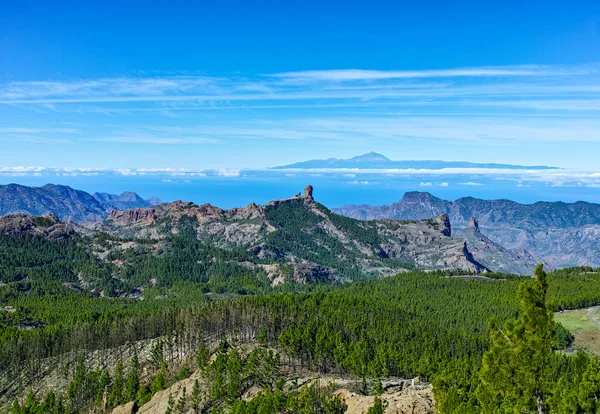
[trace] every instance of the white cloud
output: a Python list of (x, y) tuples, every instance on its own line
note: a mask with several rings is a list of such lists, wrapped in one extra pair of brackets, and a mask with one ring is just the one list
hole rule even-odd
[(442, 187), (448, 187), (449, 185), (449, 183), (447, 182), (441, 182), (440, 185)]
[(459, 185), (470, 186), (483, 186), (483, 184), (482, 183), (474, 182), (460, 182)]
[(354, 185), (360, 185), (364, 186), (373, 185), (377, 185), (380, 183), (375, 181), (375, 182), (367, 180), (355, 180), (347, 182), (347, 184)]
[(421, 182), (419, 185), (422, 187), (430, 187), (434, 185), (430, 182)]
[(502, 77), (525, 76), (546, 76), (585, 75), (598, 73), (598, 68), (595, 64), (584, 67), (553, 66), (543, 65), (522, 65), (520, 66), (490, 67), (477, 67), (435, 70), (393, 70), (389, 71), (375, 70), (344, 69), (340, 70), (320, 70), (278, 73), (270, 75), (271, 77), (296, 80), (329, 81), (364, 81), (398, 79), (433, 78), (478, 77)]
[(216, 172), (216, 175), (222, 177), (238, 177), (240, 176), (240, 172), (239, 170), (231, 169), (221, 169)]

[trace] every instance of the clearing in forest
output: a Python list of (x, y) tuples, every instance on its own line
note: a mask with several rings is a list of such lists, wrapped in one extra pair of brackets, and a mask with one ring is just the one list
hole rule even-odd
[(559, 312), (555, 314), (555, 321), (559, 322), (569, 330), (573, 334), (574, 340), (572, 346), (573, 350), (586, 350), (600, 356), (600, 315), (598, 311), (600, 307), (595, 307)]

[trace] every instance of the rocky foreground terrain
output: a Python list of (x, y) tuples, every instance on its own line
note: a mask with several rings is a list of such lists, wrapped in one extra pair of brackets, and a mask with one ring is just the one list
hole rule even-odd
[[(448, 215), (456, 234), (469, 238), (473, 241), (471, 233), (460, 234), (460, 230), (468, 229), (471, 218), (476, 217), (479, 229), (479, 236), (484, 235), (493, 243), (524, 258), (526, 262), (538, 258), (547, 264), (548, 268), (559, 268), (575, 266), (600, 266), (600, 205), (586, 202), (567, 203), (559, 202), (539, 202), (532, 204), (521, 204), (508, 200), (484, 200), (468, 197), (452, 201), (443, 200), (424, 192), (407, 192), (399, 202), (385, 206), (351, 205), (335, 208), (331, 211), (350, 217), (363, 220), (379, 220), (383, 219), (406, 220), (422, 220), (444, 214)], [(489, 263), (493, 258), (481, 253), (486, 249), (480, 249), (480, 253), (473, 251), (474, 256), (483, 263)]]
[[(419, 378), (410, 380), (394, 379), (382, 382), (385, 391), (379, 396), (386, 407), (384, 412), (391, 414), (434, 414), (434, 399), (431, 384), (422, 383)], [(346, 414), (362, 414), (367, 413), (368, 409), (374, 405), (374, 395), (364, 395), (357, 391), (360, 387), (360, 380), (328, 376), (324, 376), (314, 373), (310, 377), (308, 372), (300, 376), (286, 382), (288, 388), (294, 380), (303, 385), (315, 379), (323, 386), (329, 385), (335, 388), (334, 394), (340, 396), (347, 406)], [(151, 401), (137, 408), (133, 402), (115, 408), (111, 414), (160, 414), (165, 413), (169, 406), (169, 399), (177, 401), (183, 398), (190, 399), (195, 380), (198, 380), (202, 384), (203, 378), (200, 372), (196, 372), (189, 378), (177, 382), (168, 388), (155, 394)], [(242, 399), (251, 400), (259, 389), (250, 389)], [(183, 412), (193, 414), (193, 410), (189, 408)]]

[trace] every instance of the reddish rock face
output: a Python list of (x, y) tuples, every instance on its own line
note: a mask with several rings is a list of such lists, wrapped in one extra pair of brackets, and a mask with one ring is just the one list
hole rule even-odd
[(313, 186), (311, 185), (307, 185), (304, 190), (304, 197), (306, 198), (313, 199)]
[(113, 221), (123, 225), (127, 225), (135, 223), (150, 223), (157, 219), (156, 209), (152, 208), (147, 209), (135, 209), (123, 211), (112, 210), (110, 214), (109, 219)]

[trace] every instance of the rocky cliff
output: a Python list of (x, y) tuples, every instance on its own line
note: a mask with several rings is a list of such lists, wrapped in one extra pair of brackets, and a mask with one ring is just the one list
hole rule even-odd
[[(467, 228), (471, 217), (477, 217), (480, 232), (492, 242), (507, 250), (522, 253), (525, 262), (539, 258), (554, 268), (582, 265), (596, 267), (600, 266), (600, 205), (586, 202), (567, 203), (559, 202), (539, 202), (532, 204), (521, 204), (508, 200), (483, 200), (470, 197), (462, 198), (455, 201), (446, 201), (422, 192), (409, 192), (397, 203), (383, 206), (351, 205), (333, 209), (336, 213), (363, 220), (391, 219), (400, 220), (417, 220), (436, 217), (441, 214), (447, 214), (453, 227), (458, 231)], [(477, 252), (473, 251), (475, 258), (480, 259)], [(521, 263), (526, 268), (530, 267), (525, 263)]]

